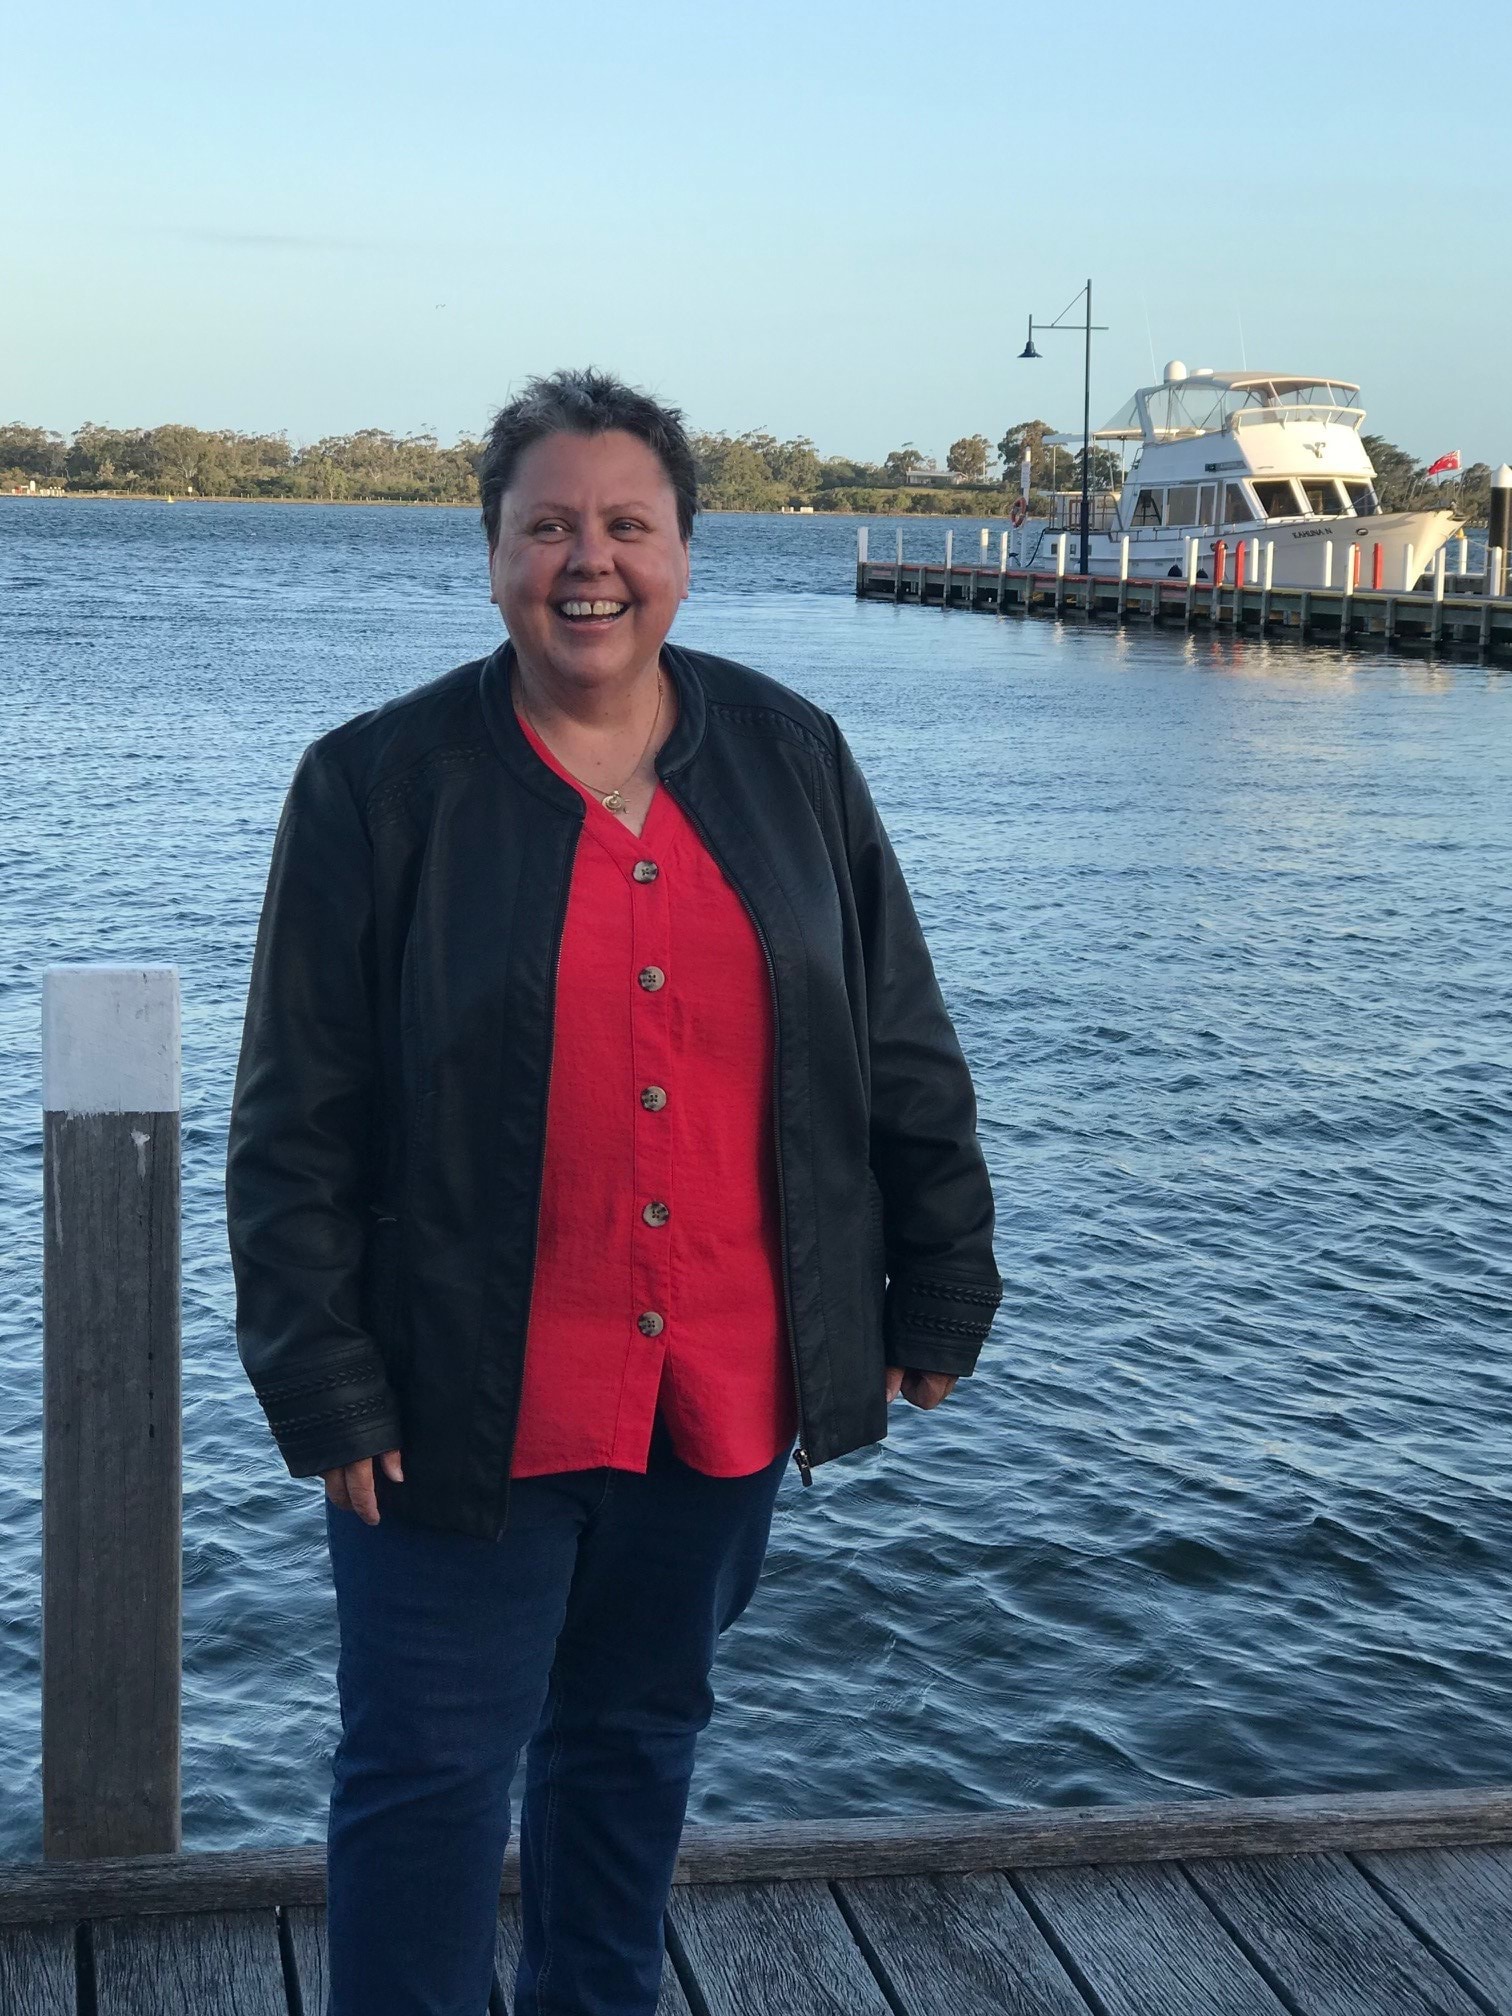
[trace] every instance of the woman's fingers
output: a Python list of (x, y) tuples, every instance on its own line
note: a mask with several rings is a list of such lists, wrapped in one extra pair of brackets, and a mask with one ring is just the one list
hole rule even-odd
[(928, 1410), (937, 1406), (949, 1395), (956, 1383), (956, 1375), (909, 1371), (904, 1374), (902, 1388), (904, 1397), (918, 1407)]
[[(355, 1511), (367, 1524), (376, 1525), (379, 1519), (372, 1458), (367, 1458), (343, 1467), (322, 1473), (328, 1497), (338, 1508)], [(385, 1475), (393, 1482), (403, 1483), (401, 1451), (394, 1449), (382, 1453), (379, 1459)]]
[(886, 1400), (890, 1404), (897, 1398), (902, 1385), (904, 1374), (903, 1368), (889, 1365), (885, 1370), (885, 1384)]

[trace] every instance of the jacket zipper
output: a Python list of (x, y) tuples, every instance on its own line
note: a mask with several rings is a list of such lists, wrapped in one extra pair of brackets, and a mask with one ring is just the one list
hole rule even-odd
[(788, 1215), (782, 1153), (780, 1066), (782, 1037), (774, 955), (762, 924), (695, 813), (663, 777), (660, 781), (669, 790), (730, 882), (749, 917), (761, 945), (768, 972), (776, 1047), (773, 1063), (772, 1108), (775, 1171), (777, 1182), (782, 1253), (781, 1273), (786, 1327), (798, 1420), (798, 1441), (792, 1456), (805, 1488), (813, 1484), (805, 1405), (796, 1344), (788, 1244)]
[[(548, 1056), (541, 1110), (540, 1147), (536, 1173), (530, 1280), (527, 1291), (524, 1319), (524, 1335), (527, 1341), (534, 1291), (535, 1268), (538, 1251), (550, 1085), (554, 1066), (555, 1040), (555, 1005), (563, 938), (576, 850), (583, 832), (580, 822), (561, 877), (554, 933), (550, 1000), (548, 1011)], [(511, 1488), (510, 1468), (518, 1429), (519, 1410), (517, 1397), (515, 1416), (504, 1467), (504, 1483), (497, 1539), (502, 1537), (507, 1525)]]

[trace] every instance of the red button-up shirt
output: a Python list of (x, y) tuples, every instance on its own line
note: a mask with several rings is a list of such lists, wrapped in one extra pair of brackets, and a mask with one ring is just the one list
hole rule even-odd
[(795, 1434), (795, 1406), (783, 1306), (772, 1106), (773, 1015), (767, 962), (747, 911), (668, 792), (659, 787), (638, 837), (565, 771), (524, 720), (521, 727), (538, 756), (582, 793), (588, 807), (575, 858), (559, 961), (537, 1258), (512, 1477), (604, 1466), (643, 1472), (658, 1409), (680, 1459), (712, 1476), (744, 1476), (772, 1462)]

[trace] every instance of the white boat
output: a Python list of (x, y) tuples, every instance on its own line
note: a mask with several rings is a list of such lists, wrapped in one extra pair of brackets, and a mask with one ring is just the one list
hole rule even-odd
[[(1139, 445), (1119, 489), (1094, 495), (1089, 536), (1090, 571), (1097, 577), (1119, 576), (1123, 538), (1128, 537), (1130, 576), (1184, 578), (1195, 560), (1196, 579), (1216, 580), (1216, 548), (1223, 544), (1225, 579), (1235, 579), (1235, 549), (1244, 546), (1250, 581), (1266, 567), (1264, 548), (1274, 546), (1271, 578), (1275, 586), (1343, 586), (1355, 566), (1357, 585), (1398, 590), (1416, 583), (1461, 523), (1450, 509), (1382, 512), (1375, 488), (1375, 472), (1360, 435), (1365, 416), (1357, 385), (1333, 378), (1256, 372), (1192, 371), (1173, 360), (1160, 385), (1140, 388), (1122, 411), (1090, 437), (1097, 444)], [(1024, 518), (1009, 545), (1012, 565), (1049, 571), (1055, 564), (1055, 540), (1066, 537), (1066, 571), (1080, 573), (1080, 493), (1058, 493), (1051, 519)], [(1081, 435), (1052, 436), (1053, 445), (1081, 450)]]

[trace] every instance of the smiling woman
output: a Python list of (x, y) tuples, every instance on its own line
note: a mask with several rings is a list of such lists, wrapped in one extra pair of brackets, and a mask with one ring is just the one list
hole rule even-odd
[(517, 2016), (572, 2009), (647, 2016), (657, 2007), (664, 1915), (716, 1642), (753, 1596), (789, 1451), (801, 1472), (882, 1439), (894, 1397), (931, 1409), (973, 1368), (1000, 1296), (973, 1091), (902, 876), (867, 789), (834, 719), (762, 673), (667, 641), (689, 583), (695, 466), (678, 414), (596, 372), (561, 372), (531, 385), (496, 418), (479, 469), (491, 588), (509, 637), (494, 653), (325, 734), (301, 759), (279, 829), (255, 961), (228, 1148), (228, 1203), (241, 1355), (293, 1475), (321, 1475), (341, 1637), (341, 1715), (328, 1836), (329, 2016), (479, 2011), (488, 1995), (514, 1761), (527, 1748)]

